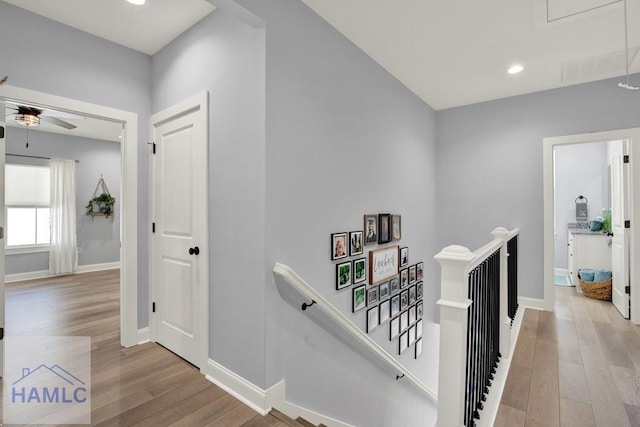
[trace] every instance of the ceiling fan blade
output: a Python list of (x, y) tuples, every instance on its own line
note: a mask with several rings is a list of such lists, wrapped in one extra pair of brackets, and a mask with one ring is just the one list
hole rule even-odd
[(75, 129), (77, 126), (61, 120), (57, 118), (49, 116), (43, 116), (42, 115), (41, 120), (67, 129)]

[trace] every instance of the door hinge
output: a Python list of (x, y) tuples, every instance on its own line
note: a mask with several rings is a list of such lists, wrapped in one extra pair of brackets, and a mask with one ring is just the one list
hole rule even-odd
[(156, 226), (154, 221), (152, 224), (152, 233), (155, 233), (155, 230)]
[(630, 295), (630, 286), (626, 286), (625, 289), (625, 293)]
[(154, 301), (152, 304), (152, 312), (155, 313), (156, 309), (156, 304)]
[(148, 142), (148, 144), (152, 146), (152, 153), (155, 154), (156, 154), (156, 143), (154, 142)]
[(624, 225), (625, 228), (630, 228), (630, 220), (625, 220)]
[(3, 340), (4, 336), (4, 329), (2, 326), (0, 329), (0, 340)]
[(5, 135), (5, 130), (4, 126), (0, 126), (0, 139), (4, 139)]
[(629, 155), (624, 155), (623, 158), (623, 163), (627, 164), (628, 162), (629, 164)]

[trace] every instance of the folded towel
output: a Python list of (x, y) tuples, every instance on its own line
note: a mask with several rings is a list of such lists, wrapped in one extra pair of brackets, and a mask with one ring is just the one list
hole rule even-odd
[(595, 273), (593, 269), (583, 269), (579, 270), (579, 276), (581, 280), (589, 282), (593, 282), (594, 280), (594, 275)]
[(612, 272), (607, 270), (595, 270), (594, 273), (593, 281), (596, 282), (604, 281), (610, 279), (612, 276)]

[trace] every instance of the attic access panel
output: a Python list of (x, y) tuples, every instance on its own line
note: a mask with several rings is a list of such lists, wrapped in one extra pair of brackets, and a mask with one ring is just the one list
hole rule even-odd
[(623, 0), (547, 0), (547, 22), (551, 22), (597, 9), (606, 6), (619, 3)]

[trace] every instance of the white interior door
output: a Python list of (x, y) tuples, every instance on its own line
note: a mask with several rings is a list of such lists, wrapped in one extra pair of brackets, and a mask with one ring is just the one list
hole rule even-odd
[(204, 94), (197, 99), (184, 102), (151, 117), (151, 123), (155, 154), (152, 154), (152, 223), (152, 258), (151, 265), (152, 287), (152, 338), (156, 341), (196, 366), (205, 367), (208, 344), (208, 244), (207, 219), (208, 215), (207, 162), (207, 96)]
[(613, 141), (610, 148), (611, 168), (611, 200), (612, 230), (613, 234), (611, 248), (613, 278), (612, 283), (612, 302), (625, 319), (630, 317), (629, 298), (626, 288), (630, 284), (629, 279), (629, 229), (625, 228), (625, 221), (629, 218), (627, 210), (627, 165), (624, 161), (624, 156), (627, 152), (627, 141)]
[(0, 377), (4, 377), (4, 340), (5, 318), (5, 286), (4, 282), (5, 272), (5, 181), (5, 159), (6, 137), (6, 110), (4, 101), (0, 100), (0, 279), (0, 369)]

